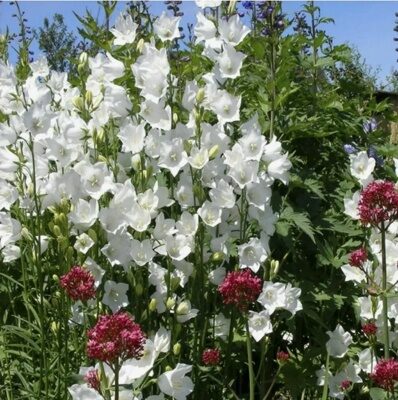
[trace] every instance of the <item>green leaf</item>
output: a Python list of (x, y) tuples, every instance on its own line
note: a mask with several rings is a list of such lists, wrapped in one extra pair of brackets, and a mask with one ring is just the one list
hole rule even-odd
[(382, 400), (387, 398), (387, 392), (380, 388), (371, 388), (369, 393), (372, 400)]
[(286, 207), (283, 211), (281, 215), (281, 219), (285, 220), (295, 225), (298, 229), (302, 230), (315, 244), (314, 230), (309, 219), (307, 214), (303, 212), (296, 212), (290, 207)]

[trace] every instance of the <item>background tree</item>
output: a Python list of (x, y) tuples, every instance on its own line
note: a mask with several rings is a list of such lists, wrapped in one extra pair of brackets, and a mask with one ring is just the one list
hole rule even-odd
[(44, 19), (43, 27), (39, 28), (38, 38), (39, 42), (39, 48), (43, 51), (47, 58), (49, 64), (52, 69), (62, 72), (70, 70), (71, 66), (71, 60), (78, 54), (78, 46), (76, 43), (76, 38), (72, 32), (68, 30), (67, 26), (65, 25), (63, 16), (60, 14), (54, 14), (51, 24), (48, 18)]

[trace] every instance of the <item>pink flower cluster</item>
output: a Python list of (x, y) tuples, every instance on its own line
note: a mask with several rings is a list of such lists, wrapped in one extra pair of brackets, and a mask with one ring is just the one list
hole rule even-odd
[(377, 332), (377, 327), (374, 323), (370, 322), (368, 323), (367, 323), (362, 326), (362, 330), (365, 335), (370, 336), (375, 335)]
[(375, 226), (379, 226), (382, 222), (387, 221), (392, 222), (398, 218), (398, 192), (393, 182), (389, 181), (381, 181), (372, 182), (361, 192), (361, 196), (358, 205), (358, 209), (361, 222), (366, 225), (369, 224)]
[(239, 310), (243, 311), (247, 310), (249, 304), (255, 301), (261, 292), (262, 282), (260, 278), (253, 274), (250, 269), (244, 269), (246, 270), (229, 272), (220, 285), (219, 284), (218, 290), (222, 297), (225, 304), (234, 304)]
[(138, 359), (142, 357), (146, 338), (141, 329), (140, 325), (134, 322), (132, 317), (127, 313), (120, 313), (110, 315), (105, 315), (100, 317), (95, 326), (88, 331), (87, 353), (88, 357), (102, 361), (111, 364), (115, 362), (119, 359), (121, 361), (132, 358)]
[(71, 270), (60, 278), (60, 286), (65, 290), (67, 294), (72, 300), (77, 301), (86, 301), (90, 299), (95, 297), (95, 280), (92, 274), (84, 268), (80, 266), (73, 266)]
[(370, 376), (376, 385), (382, 388), (387, 391), (393, 392), (395, 384), (398, 382), (398, 361), (394, 359), (381, 359), (377, 364), (374, 371)]
[(221, 353), (219, 349), (215, 348), (208, 348), (210, 349), (205, 349), (202, 354), (202, 361), (204, 365), (211, 366), (218, 365), (220, 362), (221, 357)]
[(357, 267), (361, 267), (363, 264), (367, 259), (367, 253), (365, 248), (360, 248), (350, 253), (350, 257), (349, 255), (349, 264), (352, 266)]
[(287, 362), (289, 358), (289, 354), (288, 353), (283, 351), (278, 351), (276, 357), (278, 362), (283, 364), (283, 363)]
[(84, 381), (88, 384), (87, 385), (95, 390), (100, 393), (101, 389), (100, 377), (99, 376), (99, 371), (95, 369), (92, 369), (88, 371), (84, 377)]

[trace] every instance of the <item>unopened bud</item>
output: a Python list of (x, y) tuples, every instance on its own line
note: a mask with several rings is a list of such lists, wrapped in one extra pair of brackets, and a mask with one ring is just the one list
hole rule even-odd
[(93, 95), (91, 91), (89, 90), (88, 90), (85, 95), (86, 104), (90, 107), (93, 101)]
[(87, 63), (88, 61), (88, 54), (86, 52), (82, 52), (79, 57), (79, 64), (83, 64), (83, 65)]
[(58, 323), (54, 321), (51, 324), (51, 329), (54, 334), (56, 334), (58, 332), (59, 328), (59, 323)]
[(157, 300), (154, 298), (153, 297), (149, 303), (148, 307), (151, 312), (154, 312), (156, 310), (157, 306)]
[(204, 100), (205, 96), (205, 90), (203, 88), (199, 88), (199, 89), (196, 95), (196, 100), (197, 104), (203, 103), (201, 102)]
[(166, 373), (167, 372), (172, 370), (174, 369), (170, 366), (168, 364), (165, 368)]
[(33, 239), (33, 237), (29, 231), (26, 227), (23, 227), (21, 230), (21, 235), (25, 240), (32, 241)]
[(173, 292), (179, 287), (180, 283), (180, 278), (176, 276), (174, 277), (172, 277), (170, 284), (171, 285), (171, 289)]
[(88, 236), (95, 242), (97, 242), (97, 236), (96, 232), (92, 229), (89, 229), (87, 232)]
[(52, 278), (54, 282), (59, 283), (60, 280), (58, 275), (54, 274), (53, 274)]
[(219, 152), (219, 145), (215, 145), (211, 147), (209, 151), (209, 160), (211, 160), (215, 159)]
[(177, 356), (180, 354), (181, 350), (181, 344), (179, 343), (175, 343), (173, 347), (173, 353), (176, 357)]
[(143, 286), (140, 284), (136, 284), (135, 287), (135, 291), (137, 295), (138, 296), (142, 295), (143, 291)]
[(177, 315), (184, 315), (188, 314), (190, 310), (190, 306), (188, 302), (186, 301), (182, 301), (178, 306), (176, 311)]
[(53, 232), (56, 237), (60, 237), (62, 236), (62, 232), (59, 226), (58, 225), (54, 225), (53, 230)]
[(138, 42), (136, 46), (136, 49), (141, 53), (143, 49), (145, 43), (142, 37)]
[(84, 102), (82, 98), (80, 97), (75, 97), (72, 102), (75, 107), (80, 111), (84, 110)]
[(273, 278), (274, 277), (278, 274), (280, 264), (278, 260), (272, 260), (270, 264), (271, 277)]
[(175, 303), (176, 303), (175, 299), (171, 297), (169, 297), (166, 302), (166, 306), (168, 310), (170, 310), (174, 308), (175, 307)]
[(219, 251), (214, 253), (213, 253), (211, 257), (211, 261), (217, 263), (218, 263), (224, 260), (224, 253), (223, 253)]
[(179, 120), (178, 115), (177, 113), (173, 113), (173, 122), (176, 124), (178, 121)]

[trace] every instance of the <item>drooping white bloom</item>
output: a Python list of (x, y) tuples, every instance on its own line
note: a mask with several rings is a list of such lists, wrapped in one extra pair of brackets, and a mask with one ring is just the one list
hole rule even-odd
[(154, 33), (158, 35), (162, 42), (172, 40), (180, 37), (179, 27), (179, 23), (182, 17), (173, 17), (167, 16), (166, 12), (162, 12), (159, 18), (155, 21), (153, 25)]
[(257, 342), (263, 338), (267, 334), (272, 333), (272, 325), (270, 320), (270, 316), (267, 310), (264, 310), (258, 313), (253, 311), (249, 311), (249, 320), (248, 318), (249, 331), (251, 335)]
[(222, 0), (195, 0), (196, 5), (201, 8), (203, 9), (207, 7), (212, 7), (212, 8), (220, 6)]
[(4, 212), (0, 212), (0, 249), (6, 246), (14, 243), (21, 238), (21, 232), (22, 228), (21, 223), (17, 220), (11, 217), (8, 213)]
[(261, 241), (257, 238), (251, 238), (249, 242), (238, 246), (239, 262), (240, 268), (250, 268), (253, 272), (257, 273), (262, 263), (266, 260), (267, 256), (266, 250), (263, 246)]
[(367, 152), (365, 151), (358, 152), (360, 153), (350, 155), (350, 169), (351, 175), (358, 179), (362, 186), (366, 186), (372, 179), (372, 173), (374, 170), (376, 163), (375, 159), (372, 157), (368, 157)]
[(195, 42), (197, 44), (203, 41), (206, 43), (215, 39), (216, 38), (217, 30), (215, 24), (200, 12), (196, 13), (197, 22), (194, 28), (194, 33), (196, 37)]
[(223, 78), (229, 78), (233, 79), (240, 76), (240, 70), (242, 66), (243, 60), (247, 57), (243, 53), (236, 51), (235, 48), (228, 44), (223, 44), (223, 52), (216, 58), (220, 73)]
[(369, 348), (365, 349), (359, 353), (358, 352), (359, 366), (362, 370), (363, 371), (368, 374), (372, 373), (377, 362), (374, 352), (372, 349)]
[(171, 141), (164, 142), (162, 147), (162, 151), (160, 155), (158, 165), (169, 170), (175, 177), (181, 169), (187, 164), (188, 160), (187, 153), (184, 151), (182, 139), (176, 138)]
[(130, 252), (132, 239), (131, 235), (126, 232), (116, 235), (108, 234), (108, 244), (101, 248), (101, 252), (105, 255), (112, 266), (119, 265), (123, 266), (126, 270), (130, 266), (132, 259)]
[(170, 350), (171, 336), (171, 331), (166, 330), (162, 325), (156, 333), (153, 341), (154, 343), (154, 347), (157, 354), (162, 353), (166, 353)]
[(270, 188), (270, 183), (262, 179), (257, 182), (253, 182), (246, 185), (246, 198), (249, 204), (254, 206), (258, 208), (259, 210), (264, 211), (266, 205), (269, 205), (271, 199), (272, 193), (271, 186)]
[(180, 219), (176, 224), (176, 228), (178, 231), (178, 233), (187, 236), (194, 236), (198, 228), (199, 224), (198, 215), (196, 214), (193, 215), (186, 211), (182, 211), (184, 212), (181, 215)]
[(179, 323), (183, 323), (191, 319), (196, 317), (199, 311), (198, 309), (193, 309), (189, 300), (183, 300), (177, 305), (176, 310), (177, 320)]
[(352, 198), (344, 198), (344, 213), (352, 218), (352, 219), (357, 220), (359, 219), (358, 202), (359, 204), (360, 195), (360, 191), (356, 191), (353, 195)]
[(147, 100), (141, 104), (141, 108), (140, 115), (153, 127), (151, 128), (156, 128), (165, 130), (169, 130), (171, 127), (171, 110), (170, 106), (166, 106), (164, 100), (160, 100), (159, 103), (155, 103), (149, 100)]
[(205, 224), (209, 226), (214, 227), (221, 223), (221, 219), (222, 209), (220, 208), (216, 205), (211, 202), (206, 200), (203, 204), (197, 211), (197, 213), (201, 218)]
[(68, 391), (71, 396), (73, 400), (103, 400), (103, 398), (96, 390), (91, 388), (86, 384), (74, 384), (68, 388)]
[(187, 257), (192, 251), (192, 243), (189, 237), (179, 234), (174, 235), (170, 235), (166, 237), (166, 249), (168, 256), (174, 260), (180, 261)]
[(264, 282), (262, 291), (259, 296), (257, 301), (267, 310), (271, 316), (277, 308), (283, 308), (285, 304), (286, 299), (285, 298), (286, 286), (282, 283), (267, 282)]
[(200, 149), (195, 146), (193, 146), (191, 150), (190, 155), (188, 159), (189, 164), (195, 169), (201, 169), (208, 163), (209, 159), (209, 154), (208, 150), (204, 147), (200, 148)]
[(85, 233), (82, 233), (82, 234), (76, 237), (76, 243), (75, 241), (74, 247), (77, 251), (83, 254), (86, 254), (90, 248), (94, 245), (94, 241), (92, 240), (90, 236)]
[(134, 381), (143, 377), (152, 369), (157, 356), (154, 344), (149, 338), (145, 342), (144, 347), (143, 356), (138, 359), (130, 359), (124, 362), (121, 367), (119, 375), (119, 380), (120, 384), (132, 384)]
[(329, 330), (327, 333), (330, 338), (326, 344), (327, 351), (332, 357), (341, 358), (347, 353), (349, 345), (353, 342), (351, 334), (348, 332), (344, 331), (344, 329), (339, 323), (333, 332)]
[(83, 160), (74, 166), (74, 170), (81, 176), (82, 183), (82, 187), (88, 195), (97, 200), (106, 192), (112, 190), (113, 182), (111, 174), (104, 162), (99, 162), (92, 164), (86, 160)]
[(178, 400), (185, 400), (189, 394), (193, 392), (194, 386), (192, 380), (185, 375), (192, 371), (192, 366), (185, 364), (178, 363), (176, 367), (172, 370), (166, 372), (159, 376), (158, 381), (158, 385), (160, 389), (163, 393), (172, 397)]
[(99, 209), (97, 200), (93, 199), (86, 201), (80, 198), (74, 206), (73, 206), (72, 210), (68, 215), (69, 219), (78, 230), (85, 231), (93, 225), (97, 219), (99, 214)]
[(128, 284), (124, 283), (117, 283), (113, 281), (106, 281), (104, 287), (104, 291), (105, 291), (104, 295), (102, 299), (102, 303), (106, 305), (111, 309), (113, 313), (117, 312), (120, 308), (125, 307), (129, 304), (128, 298), (127, 296), (127, 292), (129, 288)]
[(239, 113), (241, 101), (241, 97), (236, 97), (232, 95), (225, 90), (219, 88), (210, 99), (210, 108), (217, 116), (220, 123), (223, 124), (230, 122), (238, 121), (240, 118), (240, 113)]
[(285, 293), (285, 303), (283, 307), (283, 308), (287, 310), (293, 315), (295, 315), (297, 311), (299, 311), (303, 309), (302, 304), (300, 300), (299, 299), (301, 295), (301, 289), (299, 288), (293, 287), (289, 282), (286, 286)]
[(216, 183), (215, 187), (210, 190), (209, 195), (212, 203), (221, 208), (231, 208), (235, 206), (235, 196), (234, 192), (233, 187), (228, 184), (223, 178)]
[(84, 267), (86, 267), (88, 271), (90, 271), (93, 276), (95, 280), (95, 287), (98, 288), (102, 281), (102, 277), (104, 276), (105, 272), (92, 258), (88, 257), (84, 262)]
[(130, 119), (126, 118), (123, 124), (121, 125), (119, 133), (119, 137), (122, 142), (122, 150), (125, 152), (131, 152), (134, 154), (138, 153), (142, 150), (144, 146), (145, 134), (146, 134), (145, 129), (145, 124), (142, 123), (138, 125), (133, 124)]
[(224, 279), (226, 275), (226, 269), (223, 267), (219, 267), (209, 273), (209, 281), (213, 284), (218, 286)]
[(11, 205), (18, 199), (18, 192), (16, 188), (5, 180), (4, 179), (0, 179), (0, 210), (4, 209), (5, 210), (10, 210)]
[(138, 25), (134, 23), (130, 14), (120, 13), (115, 23), (115, 27), (110, 29), (110, 31), (115, 37), (113, 44), (118, 45), (122, 45), (129, 44), (133, 43), (136, 37), (136, 32)]
[(226, 340), (228, 336), (230, 328), (230, 324), (231, 320), (225, 317), (224, 314), (220, 313), (216, 315), (215, 316), (213, 320), (214, 334), (217, 337), (221, 338), (222, 340)]
[(219, 24), (219, 32), (222, 39), (227, 43), (233, 46), (236, 46), (243, 41), (243, 39), (250, 33), (250, 29), (241, 23), (240, 19), (238, 14), (236, 14), (231, 17), (227, 19), (222, 19)]
[(152, 247), (151, 241), (148, 239), (146, 239), (141, 242), (132, 238), (131, 247), (131, 255), (136, 264), (140, 266), (143, 266), (152, 260), (155, 254)]
[(352, 266), (348, 264), (346, 264), (341, 267), (341, 269), (345, 276), (345, 281), (352, 281), (360, 283), (362, 282), (366, 282), (366, 276), (365, 272), (361, 269), (355, 266)]

